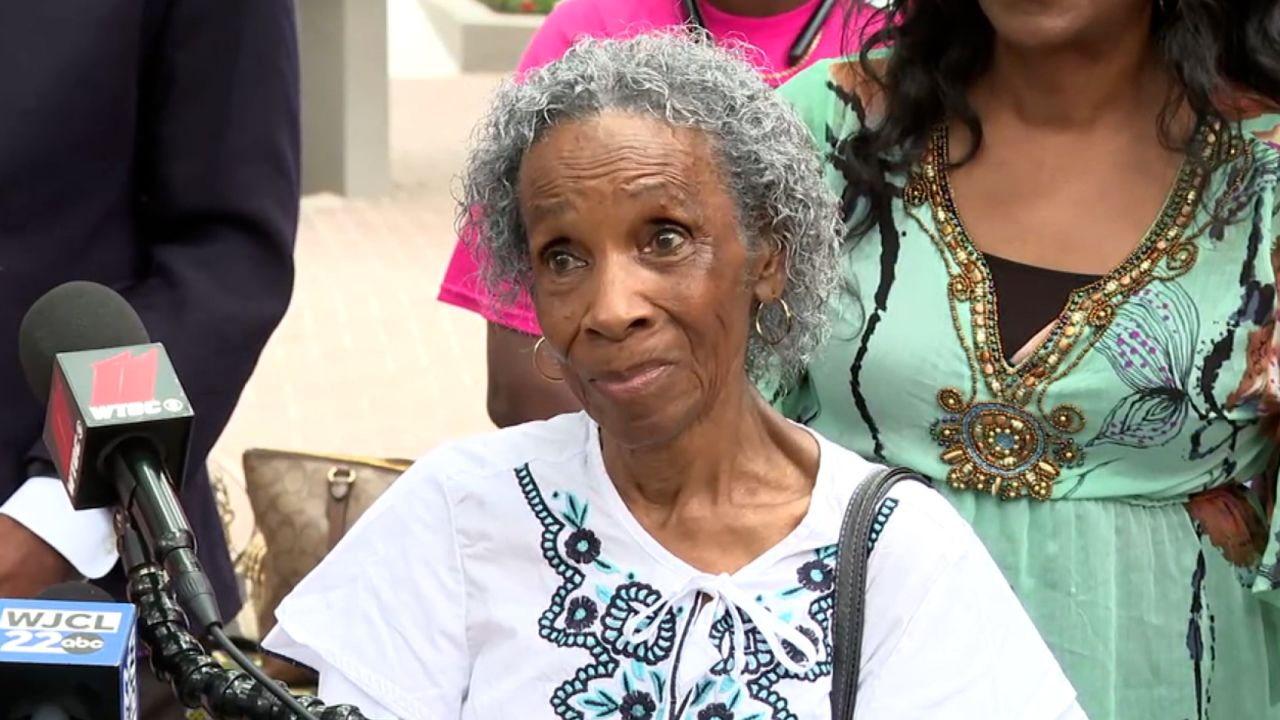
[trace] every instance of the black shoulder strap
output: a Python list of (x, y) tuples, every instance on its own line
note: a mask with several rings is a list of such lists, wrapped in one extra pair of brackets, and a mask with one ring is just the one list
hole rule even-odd
[(833, 720), (853, 720), (861, 656), (867, 569), (872, 528), (879, 510), (892, 488), (900, 481), (913, 480), (929, 485), (929, 481), (906, 468), (888, 468), (861, 483), (855, 490), (848, 504), (840, 532), (835, 581), (835, 607), (832, 632), (832, 678), (831, 701)]

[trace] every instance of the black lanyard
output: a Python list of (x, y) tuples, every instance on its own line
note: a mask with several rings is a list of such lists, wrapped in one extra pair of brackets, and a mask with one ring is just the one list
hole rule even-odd
[[(805, 25), (801, 28), (788, 53), (788, 67), (793, 67), (802, 61), (814, 41), (817, 34), (825, 23), (836, 4), (836, 0), (820, 0), (817, 6)], [(698, 0), (684, 0), (685, 9), (688, 23), (702, 30), (707, 31), (704, 18), (698, 5)]]

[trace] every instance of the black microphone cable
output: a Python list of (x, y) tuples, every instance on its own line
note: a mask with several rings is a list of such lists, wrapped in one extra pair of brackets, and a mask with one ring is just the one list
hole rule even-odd
[(317, 698), (292, 696), (284, 685), (269, 678), (229, 640), (220, 627), (210, 634), (222, 649), (242, 668), (243, 672), (224, 668), (208, 654), (187, 628), (185, 615), (169, 593), (167, 573), (150, 560), (138, 532), (131, 526), (122, 529), (121, 556), (127, 573), (129, 598), (138, 609), (138, 637), (151, 652), (151, 662), (160, 677), (169, 681), (180, 700), (189, 707), (202, 707), (214, 717), (245, 718), (252, 720), (369, 720), (357, 709), (348, 705), (327, 706)]

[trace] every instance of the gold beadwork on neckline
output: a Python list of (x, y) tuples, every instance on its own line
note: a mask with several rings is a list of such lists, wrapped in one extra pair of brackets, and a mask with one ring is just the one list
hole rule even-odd
[[(1026, 496), (1048, 501), (1062, 469), (1083, 463), (1084, 452), (1072, 437), (1088, 424), (1080, 409), (1068, 404), (1046, 409), (1043, 402), (1049, 386), (1072, 372), (1110, 326), (1119, 305), (1152, 281), (1158, 270), (1163, 280), (1189, 272), (1198, 257), (1198, 247), (1185, 234), (1197, 211), (1210, 168), (1222, 155), (1217, 140), (1222, 134), (1219, 122), (1202, 124), (1159, 216), (1134, 251), (1110, 273), (1073, 293), (1045, 339), (1024, 360), (1012, 365), (1005, 354), (999, 332), (997, 299), (983, 255), (967, 235), (952, 196), (947, 177), (949, 154), (947, 126), (935, 128), (921, 163), (904, 188), (903, 199), (910, 206), (927, 206), (938, 233), (930, 233), (949, 267), (948, 295), (953, 326), (970, 362), (970, 391), (967, 397), (957, 388), (943, 388), (936, 400), (946, 414), (932, 425), (931, 434), (943, 449), (940, 457), (950, 468), (946, 482), (955, 489), (989, 492), (1005, 500)], [(978, 387), (986, 387), (992, 399), (979, 400)]]

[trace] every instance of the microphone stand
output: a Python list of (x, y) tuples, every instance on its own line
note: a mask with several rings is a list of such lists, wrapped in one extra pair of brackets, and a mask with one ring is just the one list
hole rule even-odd
[[(159, 678), (170, 683), (180, 701), (189, 708), (201, 707), (212, 717), (227, 720), (294, 720), (297, 714), (246, 672), (224, 668), (207, 653), (199, 641), (188, 631), (186, 617), (172, 597), (167, 573), (150, 559), (135, 529), (127, 525), (122, 531), (121, 556), (128, 578), (128, 597), (137, 608), (137, 631), (139, 640), (150, 650), (152, 666)], [(345, 705), (329, 707), (316, 698), (295, 696), (296, 701), (319, 720), (368, 720), (357, 708)]]

